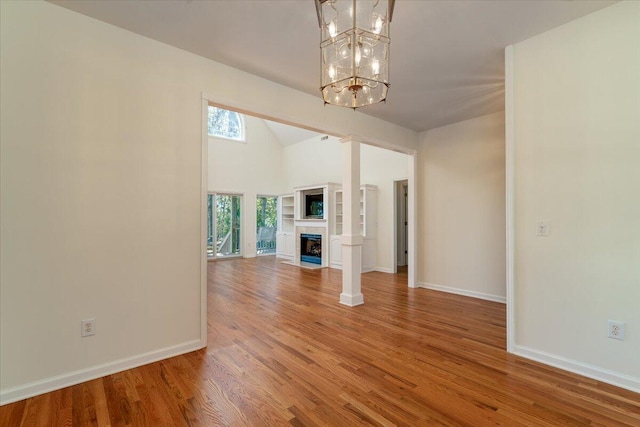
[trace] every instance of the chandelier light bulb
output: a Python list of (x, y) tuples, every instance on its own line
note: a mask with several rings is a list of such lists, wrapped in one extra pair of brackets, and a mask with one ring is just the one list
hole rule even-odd
[(360, 44), (358, 44), (356, 45), (355, 56), (355, 66), (358, 67), (360, 66), (361, 57), (361, 53)]
[(377, 16), (377, 17), (374, 22), (374, 26), (373, 31), (375, 34), (380, 34), (380, 33), (382, 29), (383, 22), (380, 16)]
[(334, 38), (337, 34), (337, 27), (335, 21), (331, 21), (329, 24), (328, 29), (330, 36), (330, 37)]
[(335, 77), (336, 71), (333, 65), (330, 65), (329, 70), (328, 68), (328, 73), (331, 80), (333, 80)]
[(379, 73), (379, 63), (377, 59), (374, 59), (372, 62), (371, 67), (372, 65), (372, 72), (374, 76), (377, 76)]

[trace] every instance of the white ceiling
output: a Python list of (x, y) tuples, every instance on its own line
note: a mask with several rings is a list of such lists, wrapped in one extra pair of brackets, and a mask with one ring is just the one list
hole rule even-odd
[[(443, 1), (397, 0), (391, 27), (391, 86), (387, 103), (365, 107), (358, 111), (416, 130), (421, 131), (499, 111), (504, 110), (504, 48), (617, 2), (612, 0), (541, 0)], [(55, 4), (285, 85), (315, 95), (321, 101), (319, 90), (319, 30), (313, 0), (222, 0), (208, 1), (178, 0), (152, 1), (144, 0), (112, 1), (50, 0)]]

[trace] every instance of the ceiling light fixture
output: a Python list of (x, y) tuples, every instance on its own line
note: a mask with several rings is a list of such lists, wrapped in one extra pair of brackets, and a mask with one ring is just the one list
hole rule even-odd
[(315, 0), (321, 34), (321, 92), (325, 103), (354, 109), (386, 100), (389, 86), (389, 58), (390, 42), (389, 31), (395, 0)]

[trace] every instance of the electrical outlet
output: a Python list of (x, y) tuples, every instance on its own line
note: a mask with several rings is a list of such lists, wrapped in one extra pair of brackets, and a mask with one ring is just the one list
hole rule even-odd
[(89, 319), (85, 319), (81, 321), (81, 337), (83, 337), (95, 335), (95, 329), (96, 325), (95, 322), (96, 322), (95, 318), (91, 318)]
[(608, 322), (608, 337), (614, 339), (621, 340), (625, 340), (625, 325), (623, 322), (619, 322), (610, 320)]
[(549, 235), (549, 226), (548, 221), (538, 221), (536, 224), (536, 235), (539, 237), (548, 237)]

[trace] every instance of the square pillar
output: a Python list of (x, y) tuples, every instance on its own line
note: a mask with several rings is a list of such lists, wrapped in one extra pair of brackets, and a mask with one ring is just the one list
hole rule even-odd
[(340, 303), (349, 306), (356, 306), (364, 303), (361, 287), (362, 251), (363, 240), (360, 228), (360, 141), (351, 137), (347, 137), (340, 140), (343, 145), (343, 182), (342, 186), (343, 204), (343, 233), (341, 238), (342, 254), (342, 292), (340, 296)]

